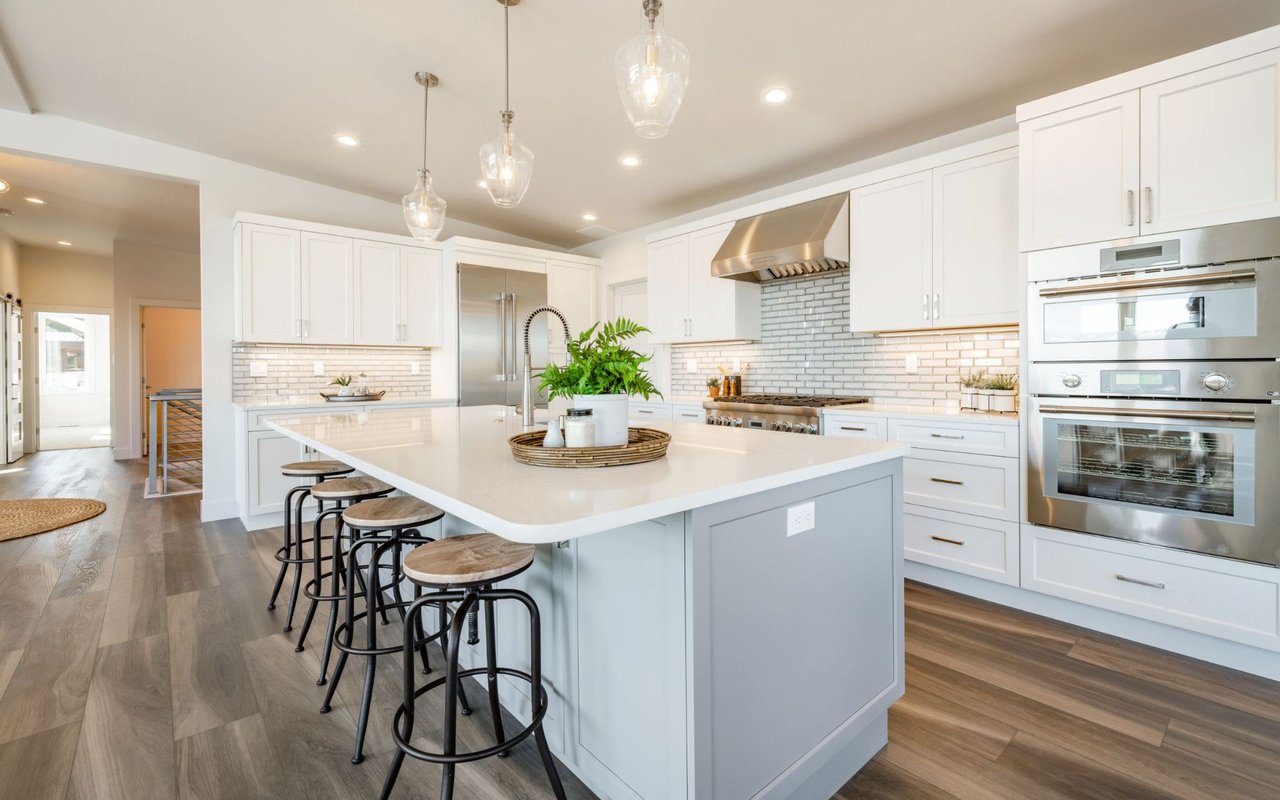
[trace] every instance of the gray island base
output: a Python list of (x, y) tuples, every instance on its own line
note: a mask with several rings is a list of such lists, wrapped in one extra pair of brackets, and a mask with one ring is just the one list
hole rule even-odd
[[(903, 693), (901, 458), (907, 450), (894, 444), (676, 424), (667, 459), (649, 464), (598, 470), (556, 470), (515, 464), (505, 439), (522, 428), (507, 408), (485, 407), (372, 411), (276, 418), (271, 427), (448, 512), (437, 536), (484, 530), (538, 545), (535, 566), (509, 583), (533, 594), (543, 614), (543, 674), (551, 697), (545, 728), (555, 754), (602, 798), (716, 800), (807, 798), (826, 800), (887, 743), (887, 710)], [(500, 663), (525, 669), (529, 646), (523, 609), (500, 605), (496, 628)], [(502, 703), (516, 718), (529, 719), (529, 688), (505, 682)], [(483, 665), (482, 644), (463, 653), (467, 666)], [(813, 527), (792, 533), (806, 516)]]

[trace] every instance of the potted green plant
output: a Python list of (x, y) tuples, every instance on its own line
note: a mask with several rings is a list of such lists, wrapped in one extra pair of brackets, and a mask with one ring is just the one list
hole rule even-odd
[(540, 375), (540, 389), (548, 392), (549, 399), (570, 398), (576, 408), (592, 409), (595, 425), (595, 441), (598, 446), (624, 445), (628, 442), (629, 396), (640, 395), (647, 400), (653, 395), (661, 396), (644, 367), (652, 358), (627, 347), (625, 342), (649, 330), (626, 317), (609, 322), (597, 323), (567, 342), (568, 360), (564, 367), (551, 363)]
[(706, 379), (706, 384), (710, 397), (718, 397), (720, 392), (721, 382), (720, 378), (712, 376)]
[(978, 395), (979, 387), (986, 375), (985, 370), (976, 370), (960, 376), (961, 396), (961, 409), (976, 409), (978, 405)]
[(352, 386), (353, 376), (348, 374), (344, 374), (336, 377), (331, 380), (329, 385), (338, 387), (338, 396), (351, 396), (354, 390)]
[(1017, 374), (1003, 373), (994, 373), (987, 376), (983, 382), (981, 393), (985, 395), (988, 401), (986, 410), (994, 412), (1008, 413), (1016, 410), (1016, 397), (1018, 382)]

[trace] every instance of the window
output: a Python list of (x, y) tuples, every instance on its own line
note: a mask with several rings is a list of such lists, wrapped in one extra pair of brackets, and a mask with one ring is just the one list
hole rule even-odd
[(96, 350), (96, 328), (85, 315), (80, 315), (42, 312), (39, 316), (38, 340), (40, 345), (41, 394), (91, 394), (95, 392)]

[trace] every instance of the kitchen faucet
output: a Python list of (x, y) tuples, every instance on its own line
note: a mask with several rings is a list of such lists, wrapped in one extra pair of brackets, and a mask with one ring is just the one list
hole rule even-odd
[[(554, 307), (545, 304), (533, 310), (528, 316), (525, 322), (523, 332), (523, 373), (522, 414), (523, 424), (526, 428), (534, 426), (534, 413), (535, 393), (533, 387), (533, 377), (534, 369), (531, 363), (530, 345), (529, 336), (531, 324), (536, 316), (544, 312), (556, 316), (563, 325), (566, 345), (571, 337), (567, 321), (563, 313)], [(538, 367), (539, 371), (546, 367)]]

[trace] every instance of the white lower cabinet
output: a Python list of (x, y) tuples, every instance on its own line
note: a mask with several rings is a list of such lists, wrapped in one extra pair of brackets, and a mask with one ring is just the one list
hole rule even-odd
[(822, 416), (822, 431), (824, 435), (875, 440), (883, 441), (887, 439), (889, 420), (860, 414), (839, 415), (831, 414)]
[(1018, 585), (1018, 523), (906, 504), (904, 511), (904, 541), (905, 557), (911, 560), (1007, 584)]
[(281, 467), (285, 464), (309, 459), (309, 455), (297, 441), (274, 431), (248, 432), (247, 511), (249, 515), (268, 514), (283, 514), (285, 497), (289, 489), (299, 484), (299, 479), (281, 475)]
[(701, 404), (672, 404), (671, 409), (671, 417), (675, 422), (679, 422), (697, 424), (704, 424), (706, 420), (706, 414), (705, 410)]
[(904, 502), (1015, 522), (1019, 515), (1018, 459), (936, 451), (913, 450), (912, 455), (904, 458)]
[(645, 401), (641, 402), (631, 401), (629, 405), (629, 416), (632, 421), (659, 420), (672, 420), (672, 415), (671, 405), (667, 403)]
[(1022, 587), (1043, 593), (1262, 648), (1280, 651), (1280, 571), (1273, 568), (1108, 538), (1025, 525), (1021, 529)]

